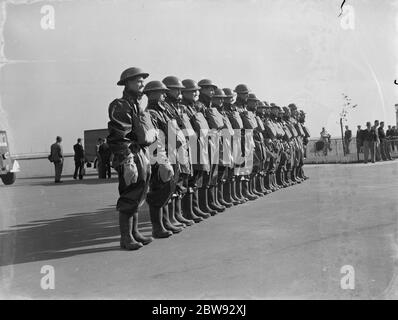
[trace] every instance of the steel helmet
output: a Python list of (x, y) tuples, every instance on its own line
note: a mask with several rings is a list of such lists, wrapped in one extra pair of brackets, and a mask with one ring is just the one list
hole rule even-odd
[(292, 103), (288, 105), (288, 108), (291, 110), (297, 110), (297, 108), (295, 104), (293, 103)]
[(247, 86), (248, 85), (242, 84), (238, 84), (240, 85), (237, 85), (234, 91), (237, 93), (249, 93), (250, 90), (249, 89)]
[(223, 90), (225, 95), (230, 98), (234, 96), (234, 95), (233, 91), (229, 88), (224, 88)]
[(218, 88), (216, 88), (214, 93), (213, 98), (225, 98), (227, 97), (222, 89)]
[(169, 89), (160, 81), (149, 81), (145, 86), (143, 92), (146, 93), (156, 91), (169, 91)]
[(283, 110), (285, 114), (290, 116), (291, 112), (290, 114), (290, 109), (288, 107), (284, 106), (283, 109)]
[(209, 87), (209, 86), (214, 88), (215, 89), (219, 88), (209, 79), (203, 79), (199, 81), (198, 84), (201, 87)]
[(265, 108), (266, 107), (265, 103), (260, 100), (258, 102), (258, 108)]
[(248, 98), (248, 100), (253, 100), (258, 101), (259, 100), (254, 93), (249, 93)]
[(148, 77), (150, 75), (142, 70), (142, 69), (134, 67), (132, 67), (125, 70), (121, 73), (120, 80), (116, 84), (120, 86), (125, 85), (126, 80), (134, 78), (138, 76), (142, 76), (144, 79)]
[(182, 81), (184, 88), (182, 88), (182, 91), (193, 91), (200, 90), (200, 88), (194, 80), (190, 79), (186, 79)]
[(164, 78), (162, 82), (168, 87), (166, 88), (173, 89), (183, 89), (184, 87), (180, 79), (174, 76), (169, 76), (165, 78)]

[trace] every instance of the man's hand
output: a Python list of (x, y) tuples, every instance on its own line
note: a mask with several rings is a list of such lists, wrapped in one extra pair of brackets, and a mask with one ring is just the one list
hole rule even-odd
[(123, 174), (124, 180), (127, 186), (137, 182), (138, 178), (138, 170), (134, 161), (134, 157), (132, 153), (130, 153), (127, 157), (122, 163), (123, 167)]

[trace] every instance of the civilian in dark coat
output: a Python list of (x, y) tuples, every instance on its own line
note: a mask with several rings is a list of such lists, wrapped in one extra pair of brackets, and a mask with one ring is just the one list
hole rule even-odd
[(77, 138), (77, 142), (73, 147), (74, 151), (74, 155), (75, 169), (73, 177), (75, 179), (77, 179), (77, 174), (79, 174), (79, 180), (83, 179), (83, 175), (84, 165), (85, 156), (83, 147), (81, 143), (81, 138)]
[(346, 131), (345, 132), (344, 137), (344, 141), (345, 153), (348, 154), (350, 153), (349, 146), (352, 139), (352, 133), (351, 129), (350, 131), (348, 126), (345, 126)]
[(368, 127), (364, 130), (363, 130), (361, 134), (363, 142), (364, 154), (364, 163), (368, 163), (369, 151), (371, 155), (371, 159), (372, 163), (375, 163), (375, 150), (377, 138), (375, 131), (375, 129), (371, 127), (371, 123), (367, 122), (366, 126)]
[(61, 143), (63, 139), (59, 136), (56, 137), (56, 141), (55, 143), (51, 145), (51, 158), (55, 168), (55, 183), (61, 183), (61, 176), (63, 168), (63, 151)]
[(106, 177), (111, 178), (111, 157), (112, 153), (110, 148), (108, 144), (107, 144), (105, 140), (99, 147), (99, 151), (98, 151), (101, 161), (101, 166), (99, 167), (100, 173), (99, 175), (101, 179), (105, 179)]
[(363, 146), (362, 133), (361, 126), (359, 125), (357, 126), (356, 139), (356, 144), (357, 152), (358, 162), (359, 160), (359, 153), (363, 152)]

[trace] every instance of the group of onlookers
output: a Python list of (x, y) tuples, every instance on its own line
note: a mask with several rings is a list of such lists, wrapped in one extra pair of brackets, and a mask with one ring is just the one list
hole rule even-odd
[[(109, 146), (104, 138), (99, 138), (96, 147), (96, 152), (97, 160), (96, 165), (98, 169), (98, 174), (100, 179), (111, 178), (111, 166), (112, 154)], [(61, 183), (61, 177), (63, 169), (63, 164), (64, 160), (62, 142), (62, 137), (58, 136), (57, 135), (55, 143), (51, 145), (51, 152), (48, 158), (54, 164), (55, 172), (55, 183)], [(82, 180), (85, 173), (85, 167), (86, 161), (85, 152), (82, 143), (82, 139), (78, 137), (77, 142), (73, 147), (74, 151), (74, 158), (75, 168), (73, 176), (73, 179), (77, 179)]]
[[(358, 159), (359, 162), (359, 153), (364, 152), (364, 163), (367, 163), (370, 157), (371, 162), (393, 160), (391, 153), (397, 148), (398, 150), (398, 131), (396, 126), (388, 125), (387, 131), (383, 121), (375, 120), (373, 126), (372, 126), (371, 122), (366, 122), (366, 129), (361, 129), (361, 125), (357, 125), (356, 143)], [(344, 140), (346, 154), (349, 154), (349, 143), (352, 137), (351, 130), (350, 131), (346, 125), (346, 130)]]

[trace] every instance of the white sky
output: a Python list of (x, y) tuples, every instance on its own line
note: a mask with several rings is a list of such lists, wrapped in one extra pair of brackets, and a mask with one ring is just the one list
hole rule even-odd
[[(144, 0), (127, 1), (72, 0), (68, 1), (39, 1), (32, 4), (6, 4), (4, 31), (4, 63), (0, 71), (0, 127), (8, 130), (12, 143), (12, 153), (45, 152), (58, 134), (64, 138), (64, 151), (70, 153), (77, 137), (83, 137), (84, 129), (105, 128), (107, 124), (107, 109), (110, 102), (121, 95), (121, 88), (115, 85), (123, 69), (130, 66), (140, 66), (150, 73), (148, 80), (160, 80), (169, 75), (198, 80), (205, 77), (213, 80), (222, 87), (234, 87), (239, 83), (246, 83), (261, 99), (283, 105), (294, 102), (307, 113), (307, 123), (314, 137), (318, 136), (323, 126), (334, 136), (339, 136), (338, 116), (342, 106), (342, 93), (348, 94), (358, 107), (349, 113), (348, 124), (354, 132), (357, 125), (376, 119), (383, 120), (388, 124), (395, 124), (394, 104), (398, 103), (397, 88), (393, 83), (398, 77), (397, 54), (398, 50), (396, 15), (398, 11), (397, 1), (346, 0), (355, 10), (355, 30), (343, 30), (338, 17), (341, 0), (265, 0), (261, 1), (237, 0)], [(49, 3), (55, 8), (55, 30), (43, 30), (40, 25), (42, 6)]]

